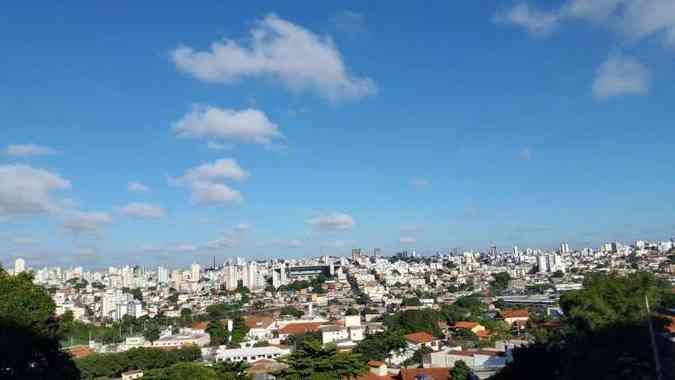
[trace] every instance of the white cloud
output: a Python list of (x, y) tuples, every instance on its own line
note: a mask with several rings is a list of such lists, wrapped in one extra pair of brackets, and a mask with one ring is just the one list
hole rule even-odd
[(428, 187), (430, 184), (429, 180), (422, 178), (415, 178), (411, 180), (411, 182), (412, 186), (418, 189), (420, 189)]
[(524, 28), (531, 34), (537, 36), (548, 36), (558, 27), (559, 21), (559, 15), (555, 13), (539, 11), (530, 7), (526, 3), (521, 3), (508, 10), (496, 14), (493, 21), (499, 24), (509, 24), (519, 26)]
[(592, 87), (593, 96), (598, 100), (606, 100), (612, 97), (627, 95), (644, 95), (649, 91), (650, 83), (650, 74), (648, 69), (631, 57), (623, 56), (613, 56), (609, 58), (597, 69), (595, 78)]
[(246, 171), (242, 169), (234, 159), (226, 158), (222, 158), (211, 163), (207, 163), (188, 169), (183, 179), (190, 181), (208, 182), (220, 179), (245, 180), (249, 175)]
[(340, 53), (334, 45), (330, 37), (321, 37), (300, 26), (271, 14), (257, 22), (251, 32), (248, 47), (230, 39), (213, 42), (208, 51), (198, 51), (186, 46), (181, 46), (171, 51), (171, 59), (179, 70), (188, 73), (201, 80), (209, 82), (231, 83), (246, 77), (267, 76), (272, 77), (282, 82), (286, 87), (295, 92), (313, 91), (330, 100), (356, 99), (376, 93), (376, 87), (371, 79), (356, 77), (349, 73)]
[(524, 3), (519, 3), (509, 10), (495, 15), (495, 21), (499, 23), (507, 23), (521, 26), (534, 34), (547, 35), (554, 31), (560, 22), (578, 20), (587, 21), (602, 26), (631, 40), (636, 41), (655, 36), (662, 37), (667, 44), (675, 47), (675, 3), (671, 0), (568, 0), (559, 8), (550, 12), (545, 12), (533, 9)]
[(328, 214), (320, 215), (316, 217), (308, 219), (306, 222), (310, 225), (317, 228), (325, 230), (342, 230), (351, 229), (355, 225), (355, 221), (350, 215), (342, 213), (330, 213)]
[(127, 189), (129, 192), (136, 193), (146, 193), (150, 191), (150, 189), (145, 185), (139, 182), (132, 181), (128, 183)]
[(215, 204), (226, 204), (238, 202), (242, 202), (243, 198), (240, 192), (231, 188), (224, 184), (215, 182), (222, 179), (243, 180), (249, 177), (248, 173), (241, 168), (235, 160), (227, 158), (221, 158), (212, 163), (207, 163), (188, 169), (184, 176), (177, 179), (170, 180), (170, 182), (179, 185), (188, 185), (191, 189), (191, 198), (194, 203), (202, 205)]
[(51, 198), (51, 193), (58, 190), (69, 189), (71, 186), (70, 182), (55, 173), (42, 169), (38, 169), (27, 165), (17, 164), (0, 165), (0, 217), (35, 214), (54, 211), (59, 207)]
[(119, 212), (124, 215), (137, 218), (152, 219), (157, 219), (162, 218), (166, 215), (166, 211), (160, 206), (146, 203), (139, 203), (133, 202), (119, 209)]
[[(256, 109), (233, 110), (204, 105), (193, 105), (192, 110), (186, 114), (183, 118), (174, 124), (173, 128), (179, 136), (197, 138), (209, 138), (223, 140), (231, 140), (248, 143), (269, 144), (273, 139), (282, 137), (277, 125), (269, 120), (265, 113)], [(209, 145), (210, 148), (216, 145)], [(217, 146), (221, 148), (222, 144)]]
[(63, 224), (63, 227), (68, 231), (74, 233), (92, 233), (99, 234), (103, 228), (112, 223), (113, 219), (108, 213), (102, 212), (69, 211), (65, 213)]
[(408, 236), (404, 236), (399, 239), (400, 244), (405, 244), (407, 245), (416, 243), (416, 239), (413, 237)]
[(57, 154), (57, 151), (55, 149), (45, 146), (33, 144), (15, 144), (9, 145), (6, 149), (6, 154), (11, 156), (22, 157), (30, 156), (51, 155)]
[(224, 184), (205, 182), (195, 182), (191, 184), (192, 193), (191, 198), (194, 203), (202, 205), (238, 203), (243, 201), (243, 197), (240, 192), (231, 188)]

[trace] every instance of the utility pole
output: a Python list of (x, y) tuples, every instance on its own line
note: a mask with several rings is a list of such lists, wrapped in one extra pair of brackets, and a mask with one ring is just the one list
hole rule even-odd
[(656, 375), (657, 380), (662, 380), (660, 360), (659, 361), (658, 351), (654, 334), (653, 322), (652, 321), (649, 303), (647, 295), (645, 295), (645, 302), (647, 313), (648, 324), (650, 333), (651, 344), (654, 358), (655, 365)]

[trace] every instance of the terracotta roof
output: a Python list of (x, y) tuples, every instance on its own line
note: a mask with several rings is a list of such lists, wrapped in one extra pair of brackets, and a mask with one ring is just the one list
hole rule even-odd
[(429, 343), (433, 341), (434, 337), (430, 334), (426, 332), (415, 332), (417, 333), (413, 333), (405, 335), (405, 339), (410, 342), (418, 344), (425, 343)]
[(246, 317), (245, 322), (246, 326), (250, 329), (257, 328), (266, 328), (270, 326), (274, 321), (273, 317), (262, 315), (260, 316), (252, 316)]
[(487, 330), (481, 330), (474, 334), (480, 338), (486, 338), (491, 336), (491, 333)]
[(383, 365), (385, 365), (385, 363), (381, 361), (372, 360), (367, 363), (369, 367), (379, 368), (380, 367)]
[(528, 309), (512, 309), (508, 310), (504, 310), (500, 312), (501, 316), (504, 318), (529, 318), (529, 313)]
[(472, 329), (480, 324), (477, 324), (479, 323), (468, 321), (458, 321), (452, 326), (450, 326), (454, 328), (467, 329)]
[(429, 377), (434, 380), (451, 380), (451, 368), (419, 368), (407, 369), (403, 368), (400, 372), (400, 376), (401, 380), (414, 380), (416, 376), (421, 375), (425, 375)]
[(77, 346), (73, 346), (66, 349), (65, 350), (66, 352), (76, 359), (83, 358), (92, 354), (96, 352), (95, 351), (94, 349), (88, 346), (83, 345), (79, 345)]
[(379, 376), (372, 372), (368, 371), (368, 372), (362, 375), (358, 376), (354, 378), (342, 378), (345, 380), (395, 380), (392, 376), (388, 374), (384, 376)]
[(296, 323), (287, 325), (278, 331), (281, 334), (298, 334), (310, 332), (315, 332), (319, 331), (319, 329), (322, 323), (318, 322), (307, 322), (303, 323)]
[(206, 330), (206, 329), (208, 326), (208, 322), (196, 322), (191, 325), (192, 330), (193, 329)]

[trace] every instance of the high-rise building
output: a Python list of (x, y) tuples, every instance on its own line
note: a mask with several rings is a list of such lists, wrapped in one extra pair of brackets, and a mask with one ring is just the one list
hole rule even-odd
[(549, 271), (548, 264), (548, 260), (546, 255), (541, 255), (537, 256), (537, 262), (538, 272), (543, 273), (545, 273)]
[(568, 243), (564, 242), (562, 242), (560, 246), (560, 254), (568, 254), (570, 251)]
[(17, 258), (15, 261), (14, 269), (14, 273), (15, 275), (23, 272), (26, 270), (26, 266), (25, 261), (23, 258)]
[(190, 278), (192, 282), (199, 282), (200, 278), (200, 268), (199, 264), (193, 263), (191, 266), (191, 273)]
[(159, 283), (164, 284), (168, 282), (169, 278), (169, 271), (165, 268), (161, 266), (159, 266), (157, 270), (157, 278)]
[(513, 254), (516, 256), (518, 256), (520, 252), (519, 249), (520, 248), (516, 245), (514, 245), (513, 250)]

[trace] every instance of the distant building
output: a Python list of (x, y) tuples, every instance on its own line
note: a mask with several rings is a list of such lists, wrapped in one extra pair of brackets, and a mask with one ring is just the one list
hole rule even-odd
[(26, 269), (26, 264), (24, 259), (22, 258), (17, 258), (15, 261), (14, 270), (14, 274), (16, 275), (21, 273), (25, 271)]

